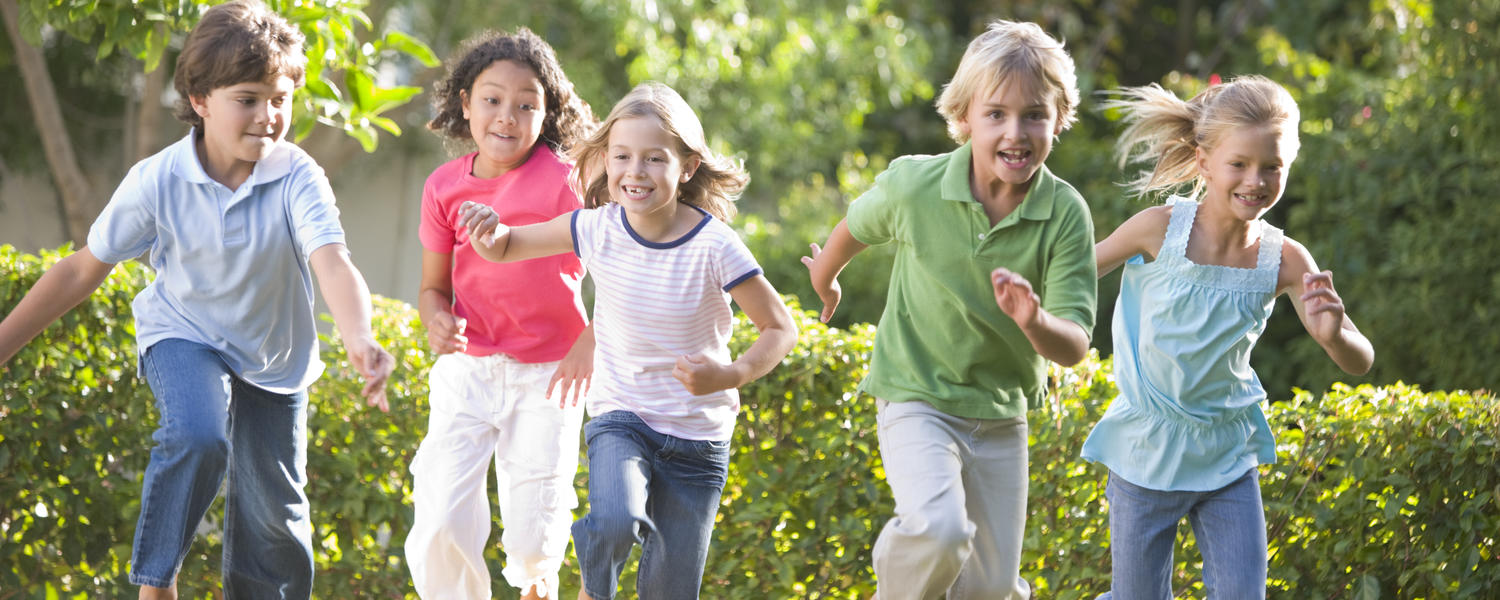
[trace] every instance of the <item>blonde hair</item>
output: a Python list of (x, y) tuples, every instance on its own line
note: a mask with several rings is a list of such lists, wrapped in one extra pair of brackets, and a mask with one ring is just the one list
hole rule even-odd
[(1262, 76), (1250, 75), (1237, 77), (1225, 83), (1212, 86), (1186, 101), (1156, 84), (1121, 89), (1114, 92), (1124, 98), (1105, 101), (1104, 108), (1122, 108), (1127, 126), (1115, 145), (1120, 167), (1133, 162), (1154, 163), (1153, 169), (1124, 184), (1133, 193), (1139, 195), (1174, 191), (1186, 183), (1192, 183), (1192, 195), (1196, 197), (1204, 185), (1196, 164), (1197, 148), (1210, 153), (1225, 136), (1237, 129), (1266, 126), (1280, 133), (1283, 148), (1288, 154), (1288, 164), (1295, 159), (1300, 144), (1297, 131), (1300, 115), (1296, 102), (1283, 87)]
[(609, 143), (609, 134), (616, 122), (630, 118), (654, 117), (660, 120), (665, 130), (678, 141), (678, 152), (685, 158), (698, 158), (700, 164), (689, 180), (678, 186), (678, 201), (703, 209), (722, 221), (729, 222), (737, 212), (734, 202), (748, 183), (749, 177), (738, 163), (709, 149), (699, 118), (676, 91), (661, 83), (647, 82), (638, 85), (615, 105), (600, 127), (575, 147), (572, 157), (577, 166), (574, 172), (574, 183), (582, 192), (584, 205), (591, 208), (610, 203), (604, 157)]
[(936, 105), (939, 113), (945, 118), (950, 136), (959, 143), (967, 143), (969, 136), (960, 130), (959, 123), (965, 116), (976, 93), (983, 91), (992, 92), (1019, 77), (1054, 103), (1060, 127), (1065, 130), (1075, 122), (1079, 97), (1074, 62), (1064, 49), (1064, 44), (1049, 35), (1034, 23), (997, 20), (990, 23), (985, 31), (970, 43), (951, 81), (945, 85)]

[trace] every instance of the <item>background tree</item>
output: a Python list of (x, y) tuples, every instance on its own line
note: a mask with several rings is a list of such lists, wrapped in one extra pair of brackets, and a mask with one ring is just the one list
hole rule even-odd
[[(124, 107), (105, 114), (125, 113), (128, 164), (155, 151), (154, 132), (162, 110), (160, 98), (169, 91), (165, 69), (159, 69), (174, 43), (179, 43), (210, 4), (176, 0), (156, 0), (122, 3), (87, 0), (0, 0), (0, 15), (3, 19), (47, 164), (59, 192), (69, 238), (82, 244), (92, 221), (108, 197), (97, 192), (102, 170), (109, 182), (118, 179), (117, 169), (100, 169), (94, 160), (79, 161), (63, 110), (77, 106), (58, 95), (43, 47), (64, 34), (92, 48), (95, 62), (106, 61), (118, 53), (134, 59), (116, 60), (101, 71), (114, 77), (88, 82)], [(422, 91), (421, 87), (379, 84), (381, 69), (407, 59), (431, 66), (437, 60), (425, 44), (399, 30), (371, 36), (375, 25), (362, 10), (365, 2), (330, 0), (284, 2), (272, 0), (267, 4), (302, 30), (307, 39), (307, 85), (297, 91), (295, 99), (301, 109), (294, 112), (293, 139), (305, 139), (318, 122), (339, 129), (360, 142), (367, 152), (376, 149), (378, 128), (399, 136), (400, 126), (381, 114), (410, 100)], [(146, 78), (120, 77), (121, 63), (144, 68)]]

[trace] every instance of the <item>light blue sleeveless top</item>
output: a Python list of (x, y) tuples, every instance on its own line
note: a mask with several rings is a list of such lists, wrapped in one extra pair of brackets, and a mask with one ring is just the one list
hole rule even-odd
[(1224, 487), (1255, 466), (1275, 462), (1274, 438), (1260, 406), (1267, 396), (1249, 361), (1251, 350), (1265, 328), (1274, 305), (1283, 238), (1280, 230), (1260, 220), (1261, 240), (1255, 269), (1193, 264), (1185, 254), (1198, 203), (1174, 197), (1167, 231), (1157, 259), (1147, 264), (1140, 254), (1127, 260), (1113, 319), (1114, 372), (1119, 394), (1084, 443), (1082, 457), (1103, 464), (1130, 483), (1155, 490), (1208, 491)]

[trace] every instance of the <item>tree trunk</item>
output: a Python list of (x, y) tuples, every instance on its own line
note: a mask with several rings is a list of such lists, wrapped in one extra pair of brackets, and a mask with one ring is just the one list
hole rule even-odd
[(162, 116), (166, 111), (161, 104), (161, 98), (167, 84), (166, 74), (168, 70), (168, 63), (164, 61), (157, 65), (156, 69), (146, 73), (142, 97), (139, 104), (135, 128), (135, 145), (133, 149), (131, 162), (127, 167), (156, 153), (161, 150), (158, 139), (158, 130), (161, 126)]
[(79, 246), (86, 243), (88, 230), (97, 212), (93, 204), (92, 190), (88, 180), (79, 166), (65, 125), (62, 118), (55, 90), (41, 49), (30, 45), (24, 40), (19, 29), (19, 8), (17, 0), (0, 0), (0, 13), (15, 50), (15, 59), (22, 76), (38, 131), (43, 143), (44, 153), (60, 195), (68, 236)]

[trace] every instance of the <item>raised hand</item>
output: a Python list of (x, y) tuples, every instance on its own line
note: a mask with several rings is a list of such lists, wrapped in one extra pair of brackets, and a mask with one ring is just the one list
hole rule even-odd
[(501, 224), (497, 213), (489, 206), (471, 201), (466, 201), (459, 207), (458, 225), (467, 232), (471, 244), (482, 244), (487, 247), (494, 246), (494, 238), (505, 233), (509, 228)]
[(1019, 325), (1024, 328), (1034, 323), (1038, 316), (1040, 302), (1039, 297), (1033, 290), (1030, 283), (1022, 276), (1004, 268), (998, 268), (992, 271), (991, 278), (996, 302), (999, 308)]
[(841, 299), (841, 286), (836, 278), (832, 278), (827, 286), (819, 285), (818, 277), (812, 277), (814, 267), (823, 254), (822, 248), (816, 243), (810, 244), (811, 256), (800, 257), (801, 262), (808, 268), (813, 287), (823, 304), (823, 308), (820, 312), (820, 321), (824, 323), (828, 322), (834, 313)]
[(1299, 297), (1304, 306), (1309, 333), (1320, 342), (1336, 339), (1340, 334), (1345, 317), (1345, 306), (1333, 285), (1331, 271), (1326, 270), (1319, 273), (1303, 273), (1303, 294)]

